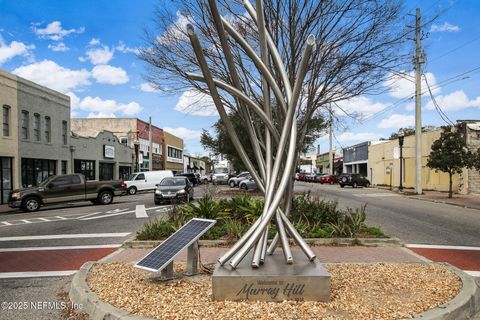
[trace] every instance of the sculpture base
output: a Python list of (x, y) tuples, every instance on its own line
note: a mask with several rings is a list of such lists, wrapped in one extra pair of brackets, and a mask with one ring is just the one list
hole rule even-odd
[(252, 253), (246, 256), (236, 269), (232, 269), (229, 265), (220, 266), (217, 262), (212, 278), (213, 300), (229, 300), (238, 301), (242, 300), (265, 301), (281, 301), (286, 300), (309, 301), (330, 301), (330, 275), (316, 258), (313, 262), (308, 261), (303, 252), (295, 251), (292, 252), (294, 263), (287, 266), (282, 252), (278, 250), (272, 255), (266, 257), (266, 263), (255, 270), (251, 267)]

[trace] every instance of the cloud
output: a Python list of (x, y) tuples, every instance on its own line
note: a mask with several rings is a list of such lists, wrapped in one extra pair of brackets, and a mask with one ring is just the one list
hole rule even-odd
[(113, 84), (111, 85), (122, 84), (126, 83), (130, 80), (125, 70), (120, 67), (115, 67), (108, 65), (96, 65), (92, 70), (92, 75), (98, 83)]
[[(462, 89), (454, 92), (447, 95), (440, 95), (434, 98), (437, 103), (443, 111), (447, 112), (452, 111), (456, 111), (471, 107), (475, 107), (480, 108), (480, 95), (471, 101)], [(431, 99), (426, 105), (426, 109), (433, 110), (435, 107)]]
[(27, 45), (21, 42), (13, 41), (9, 44), (6, 43), (0, 35), (0, 65), (11, 59), (16, 56), (22, 56), (27, 57), (31, 55), (31, 50), (36, 47), (33, 45)]
[(380, 102), (375, 103), (371, 101), (368, 97), (364, 96), (359, 96), (350, 99), (337, 102), (337, 104), (341, 109), (340, 111), (335, 105), (335, 113), (342, 115), (344, 111), (350, 115), (358, 115), (361, 117), (365, 117), (382, 110), (388, 106)]
[(94, 46), (94, 45), (98, 45), (100, 44), (100, 40), (97, 38), (92, 38), (89, 43), (89, 45)]
[[(400, 71), (404, 76), (392, 74), (389, 79), (384, 82), (384, 86), (386, 86), (389, 90), (390, 95), (396, 98), (404, 98), (414, 96), (415, 92), (415, 76), (414, 72), (408, 72)], [(441, 91), (441, 87), (435, 87), (437, 83), (435, 76), (432, 73), (428, 72), (425, 75), (433, 94), (437, 94)], [(427, 84), (425, 81), (424, 77), (422, 77), (421, 82), (422, 88), (425, 89), (427, 88)]]
[(90, 84), (89, 78), (90, 76), (90, 72), (84, 69), (76, 70), (65, 68), (50, 60), (43, 60), (43, 61), (20, 67), (12, 71), (12, 73), (47, 87), (64, 93), (74, 89), (77, 89)]
[(139, 53), (139, 49), (137, 48), (127, 47), (121, 40), (118, 45), (115, 48), (115, 50), (117, 50), (123, 53), (132, 53), (137, 54)]
[(381, 137), (378, 134), (370, 132), (360, 132), (356, 133), (352, 132), (345, 132), (337, 136), (337, 140), (341, 143), (352, 142), (361, 142), (368, 141), (377, 140)]
[(37, 36), (44, 39), (48, 39), (56, 41), (62, 40), (65, 37), (73, 33), (82, 33), (86, 30), (83, 26), (78, 29), (63, 29), (60, 21), (53, 21), (44, 28), (45, 29), (38, 28), (35, 26), (32, 28)]
[[(88, 111), (93, 115), (109, 115), (108, 118), (113, 114), (118, 113), (129, 116), (137, 114), (141, 111), (142, 107), (136, 102), (131, 102), (126, 104), (120, 103), (114, 100), (109, 99), (105, 100), (99, 97), (94, 97), (88, 96), (82, 99), (75, 99), (77, 104), (74, 108), (76, 110)], [(73, 99), (72, 100), (72, 107), (73, 105)]]
[(59, 44), (51, 44), (47, 47), (53, 51), (60, 52), (64, 52), (69, 50), (69, 48), (62, 42), (57, 43)]
[(170, 127), (165, 127), (164, 130), (172, 134), (185, 140), (192, 140), (199, 139), (201, 135), (202, 131), (197, 130), (193, 130), (183, 127), (172, 128)]
[(382, 120), (377, 127), (382, 128), (395, 128), (393, 129), (409, 127), (415, 125), (415, 116), (413, 115), (412, 115), (393, 114), (387, 118), (383, 119)]
[(190, 89), (192, 90), (185, 91), (180, 97), (174, 109), (180, 112), (189, 114), (193, 115), (204, 116), (214, 116), (218, 115), (216, 108), (212, 99), (209, 95), (205, 94), (194, 89)]
[(107, 64), (113, 57), (114, 53), (114, 49), (110, 49), (108, 46), (104, 46), (100, 48), (91, 49), (87, 50), (86, 55), (86, 57), (80, 57), (79, 60), (83, 62), (84, 61), (89, 60), (92, 64), (96, 65), (101, 64)]
[(142, 91), (145, 92), (160, 92), (160, 90), (159, 90), (153, 85), (150, 83), (147, 82), (140, 84), (138, 88)]
[(87, 118), (116, 118), (115, 114), (111, 113), (98, 112), (96, 113), (92, 112), (87, 115)]
[(460, 27), (455, 25), (450, 24), (447, 22), (445, 22), (441, 25), (433, 24), (430, 29), (430, 32), (456, 32), (460, 31)]

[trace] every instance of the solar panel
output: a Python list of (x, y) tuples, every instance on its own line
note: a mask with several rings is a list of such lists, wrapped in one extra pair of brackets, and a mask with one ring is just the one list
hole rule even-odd
[(216, 220), (212, 220), (193, 218), (149, 253), (136, 264), (135, 267), (150, 271), (157, 272), (164, 268), (185, 248), (189, 246), (206, 232), (210, 228), (216, 223)]

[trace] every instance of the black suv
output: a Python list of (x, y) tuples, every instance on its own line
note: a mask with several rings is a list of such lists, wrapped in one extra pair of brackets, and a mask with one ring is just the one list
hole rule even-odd
[(359, 174), (355, 174), (349, 173), (347, 174), (341, 174), (338, 178), (338, 183), (339, 183), (341, 188), (342, 188), (346, 185), (351, 186), (355, 188), (358, 186), (370, 187), (370, 181), (365, 177)]

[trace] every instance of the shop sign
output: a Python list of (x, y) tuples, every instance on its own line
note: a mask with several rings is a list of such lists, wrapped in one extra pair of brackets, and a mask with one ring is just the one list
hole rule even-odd
[(104, 145), (104, 157), (107, 158), (114, 159), (115, 157), (115, 147), (113, 146)]

